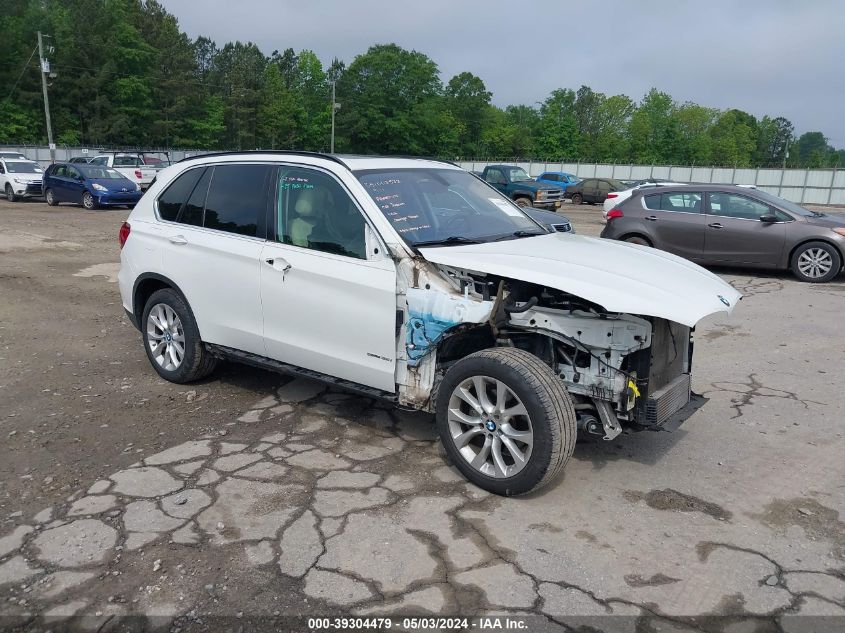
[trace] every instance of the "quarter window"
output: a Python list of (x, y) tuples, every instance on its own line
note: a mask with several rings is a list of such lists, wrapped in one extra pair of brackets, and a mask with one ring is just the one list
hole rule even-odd
[(168, 221), (176, 221), (180, 210), (185, 202), (191, 194), (197, 182), (205, 170), (201, 168), (188, 170), (176, 178), (161, 195), (158, 199), (158, 212), (161, 219)]
[(206, 228), (255, 237), (260, 215), (266, 212), (265, 203), (269, 177), (272, 168), (268, 165), (216, 165), (213, 170), (205, 205), (203, 225)]
[(744, 196), (718, 192), (710, 194), (710, 213), (713, 215), (736, 218), (758, 220), (762, 215), (772, 214), (772, 210), (768, 205), (749, 198)]
[(211, 177), (213, 170), (209, 168), (204, 170), (200, 169), (194, 171), (204, 172), (191, 193), (179, 218), (180, 223), (196, 226), (203, 226), (203, 216)]
[(277, 240), (286, 244), (366, 260), (366, 223), (360, 211), (340, 184), (332, 177), (315, 170), (284, 166), (279, 173), (277, 208)]
[(556, 174), (554, 174), (548, 173), (550, 174), (545, 174), (539, 179), (549, 181), (558, 182), (560, 181), (560, 177)]

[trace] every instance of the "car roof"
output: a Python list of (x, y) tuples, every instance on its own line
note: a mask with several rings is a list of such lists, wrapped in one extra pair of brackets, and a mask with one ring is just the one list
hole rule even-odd
[(178, 162), (215, 163), (233, 162), (244, 159), (273, 162), (301, 159), (302, 163), (314, 165), (323, 162), (330, 162), (341, 165), (352, 171), (419, 168), (462, 170), (459, 166), (449, 162), (419, 157), (395, 156), (375, 156), (330, 154), (302, 151), (269, 151), (258, 150), (241, 152), (224, 152), (204, 154), (188, 157)]
[(694, 191), (725, 191), (743, 194), (753, 193), (756, 190), (746, 186), (742, 186), (733, 184), (703, 183), (690, 183), (680, 184), (662, 185), (658, 187), (652, 187), (636, 189), (634, 194), (647, 195), (659, 192), (664, 193), (670, 192), (676, 190), (688, 192), (692, 189)]

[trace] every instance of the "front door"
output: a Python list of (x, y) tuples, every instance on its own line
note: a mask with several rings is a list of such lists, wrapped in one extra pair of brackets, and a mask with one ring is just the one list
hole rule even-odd
[[(708, 196), (709, 204), (705, 237), (705, 258), (708, 262), (775, 266), (780, 262), (785, 242), (785, 217), (767, 204), (744, 195), (724, 192), (710, 192)], [(764, 222), (759, 219), (768, 214), (779, 218), (779, 222)]]
[(311, 168), (281, 166), (278, 173), (274, 239), (268, 241), (261, 255), (261, 297), (265, 343), (268, 356), (283, 362), (390, 392), (395, 392), (396, 320), (396, 267), (367, 224), (362, 213), (342, 184), (327, 172)]
[(506, 194), (508, 181), (501, 169), (497, 168), (489, 168), (486, 173), (486, 178), (487, 182), (499, 191)]

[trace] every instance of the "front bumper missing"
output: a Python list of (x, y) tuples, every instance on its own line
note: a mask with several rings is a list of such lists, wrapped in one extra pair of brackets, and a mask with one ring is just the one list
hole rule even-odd
[(675, 431), (699, 409), (705, 405), (710, 399), (691, 391), (689, 402), (680, 409), (668, 417), (661, 423), (648, 428), (649, 430), (658, 431)]

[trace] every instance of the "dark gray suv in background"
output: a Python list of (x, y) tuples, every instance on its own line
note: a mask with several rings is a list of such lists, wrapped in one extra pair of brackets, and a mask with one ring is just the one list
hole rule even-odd
[(810, 282), (826, 282), (837, 276), (842, 269), (845, 251), (845, 216), (814, 212), (761, 190), (729, 185), (682, 185), (640, 190), (608, 212), (608, 222), (600, 236), (662, 249), (701, 264), (780, 269), (790, 269), (800, 280)]

